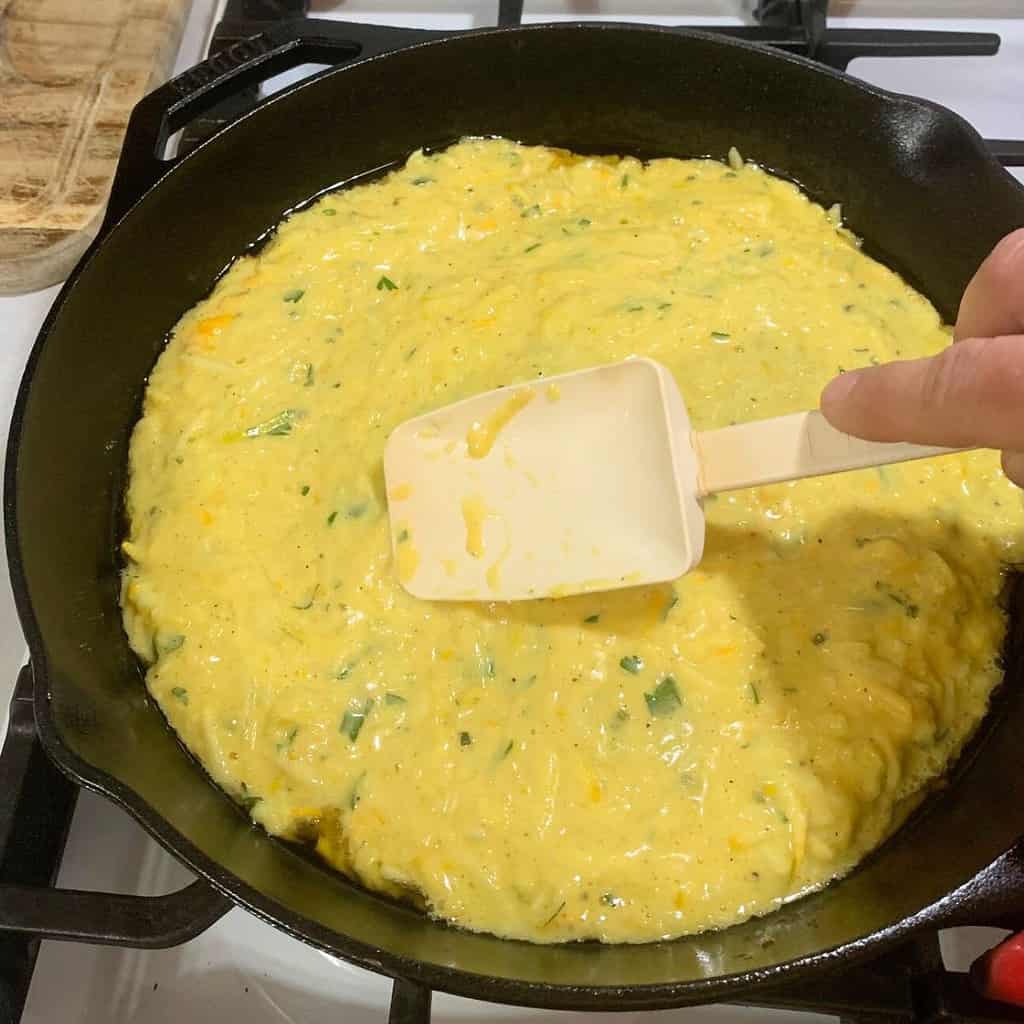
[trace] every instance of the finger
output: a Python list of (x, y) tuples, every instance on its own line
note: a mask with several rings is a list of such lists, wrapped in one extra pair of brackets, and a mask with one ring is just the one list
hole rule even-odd
[(955, 332), (955, 340), (1024, 333), (1024, 228), (1005, 236), (983, 263), (967, 286), (961, 302)]
[(1001, 458), (1003, 471), (1008, 479), (1019, 486), (1024, 488), (1024, 452), (1018, 451), (1004, 451)]
[(821, 410), (831, 424), (842, 431), (873, 441), (898, 441), (955, 447), (989, 447), (1013, 451), (1024, 450), (1024, 335), (964, 340), (929, 358), (887, 364), (849, 372), (832, 380), (821, 395)]

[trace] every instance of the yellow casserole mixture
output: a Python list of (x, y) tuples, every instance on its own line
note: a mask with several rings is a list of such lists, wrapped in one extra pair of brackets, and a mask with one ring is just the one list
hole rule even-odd
[(389, 432), (403, 420), (478, 391), (644, 354), (672, 369), (699, 430), (814, 407), (822, 385), (840, 369), (936, 352), (951, 340), (932, 306), (891, 271), (865, 256), (838, 220), (787, 183), (741, 161), (592, 158), (497, 140), (472, 140), (432, 155), (419, 153), (381, 181), (328, 195), (286, 220), (263, 251), (237, 260), (207, 298), (183, 316), (153, 373), (132, 442), (123, 602), (130, 643), (148, 665), (147, 685), (174, 728), (210, 773), (268, 832), (309, 842), (334, 866), (378, 891), (421, 899), (431, 913), (469, 928), (540, 942), (580, 939), (637, 942), (721, 927), (767, 911), (847, 871), (896, 827), (977, 725), (999, 676), (1001, 566), (1020, 557), (1021, 502), (987, 452), (739, 492), (708, 502), (706, 557), (698, 571), (670, 585), (515, 604), (435, 604), (414, 600), (400, 588), (390, 546), (380, 455)]

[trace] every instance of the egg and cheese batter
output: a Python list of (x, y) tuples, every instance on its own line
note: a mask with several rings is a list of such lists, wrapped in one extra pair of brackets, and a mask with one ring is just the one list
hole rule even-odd
[(643, 354), (672, 369), (698, 430), (810, 408), (837, 370), (938, 351), (950, 338), (930, 303), (860, 250), (837, 216), (733, 153), (729, 162), (595, 158), (480, 139), (415, 156), (381, 181), (328, 195), (286, 220), (263, 251), (236, 261), (208, 298), (183, 316), (153, 373), (132, 442), (123, 602), (130, 643), (148, 665), (147, 686), (187, 746), (268, 832), (312, 843), (331, 864), (377, 890), (418, 899), (434, 914), (470, 928), (541, 942), (587, 938), (635, 942), (720, 927), (760, 913), (845, 871), (894, 829), (980, 720), (999, 675), (1001, 566), (1020, 557), (1021, 501), (985, 452), (733, 493), (707, 503), (707, 553), (699, 570), (672, 585), (506, 605), (417, 602), (401, 589), (389, 539), (380, 455), (389, 432), (403, 420), (480, 391)]

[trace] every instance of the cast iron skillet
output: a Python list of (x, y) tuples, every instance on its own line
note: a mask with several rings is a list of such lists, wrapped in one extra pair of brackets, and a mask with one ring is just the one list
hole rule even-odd
[(848, 222), (875, 254), (906, 275), (952, 320), (966, 280), (1000, 236), (1024, 222), (1024, 193), (985, 151), (976, 132), (949, 111), (918, 100), (888, 94), (806, 61), (696, 32), (593, 24), (488, 30), (419, 45), (325, 73), (269, 100), (173, 167), (156, 160), (157, 145), (206, 103), (290, 63), (352, 59), (357, 49), (321, 28), (286, 28), (200, 66), (143, 101), (134, 116), (107, 224), (63, 291), (40, 334), (19, 393), (8, 453), (5, 501), (7, 541), (14, 591), (31, 650), (38, 729), (49, 756), (78, 781), (114, 799), (216, 890), (298, 938), (373, 970), (478, 998), (565, 1008), (647, 1008), (726, 999), (877, 953), (927, 924), (1008, 920), (1024, 906), (1024, 796), (1018, 740), (1024, 733), (1024, 648), (1012, 640), (1007, 650), (1007, 683), (946, 794), (850, 877), (769, 917), (717, 933), (639, 947), (537, 946), (459, 931), (356, 887), (253, 828), (182, 750), (146, 693), (120, 625), (117, 553), (128, 440), (150, 369), (179, 314), (205, 295), (224, 266), (298, 203), (335, 184), (403, 159), (414, 148), (490, 133), (587, 152), (723, 157), (729, 147), (796, 180), (822, 201), (841, 201)]

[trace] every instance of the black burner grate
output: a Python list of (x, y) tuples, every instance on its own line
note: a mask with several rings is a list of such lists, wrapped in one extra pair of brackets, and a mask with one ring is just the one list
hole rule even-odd
[[(754, 12), (759, 24), (744, 26), (698, 26), (702, 29), (812, 58), (839, 70), (845, 70), (853, 59), (860, 57), (966, 56), (991, 56), (999, 52), (1000, 36), (992, 33), (887, 29), (841, 29), (827, 27), (828, 0), (757, 0)], [(211, 42), (210, 52), (220, 51), (265, 29), (271, 23), (307, 16), (311, 0), (228, 0), (222, 21), (216, 27)], [(178, 152), (185, 153), (248, 110), (260, 97), (256, 86), (216, 106), (190, 124), (183, 133)], [(1024, 166), (1024, 141), (994, 140), (988, 143), (994, 155), (1006, 166)], [(496, 24), (510, 27), (523, 22), (524, 0), (497, 0)], [(373, 32), (373, 26), (352, 23), (348, 26), (355, 41)], [(401, 35), (392, 30), (392, 46), (402, 45)], [(414, 42), (417, 32), (410, 29), (408, 42)]]
[[(194, 937), (219, 918), (230, 904), (200, 881), (170, 896), (151, 898), (53, 890), (78, 789), (53, 766), (41, 748), (34, 727), (31, 668), (25, 667), (19, 677), (0, 763), (0, 1024), (19, 1024), (42, 936), (143, 948), (174, 945)], [(747, 1005), (826, 1013), (852, 1024), (967, 1024), (971, 1022), (1024, 1022), (1024, 1012), (976, 996), (965, 974), (945, 970), (934, 931), (879, 959), (818, 981), (759, 992)], [(828, 27), (828, 0), (756, 0), (756, 25), (710, 29), (725, 35), (805, 55), (841, 70), (861, 56), (916, 56), (989, 55), (998, 52), (1000, 37), (987, 33), (842, 29)], [(210, 43), (213, 54), (282, 21), (306, 17), (310, 0), (229, 0)], [(233, 96), (193, 122), (185, 130), (178, 150), (185, 152), (251, 108), (260, 99), (257, 86)], [(401, 979), (395, 982), (390, 1018), (393, 1024), (411, 1024), (429, 1019), (430, 991)], [(352, 23), (346, 27), (357, 42), (396, 47), (423, 37), (419, 33)], [(1005, 165), (1024, 165), (1024, 141), (996, 140), (987, 144)], [(523, 20), (523, 0), (497, 0), (497, 25), (514, 26)]]

